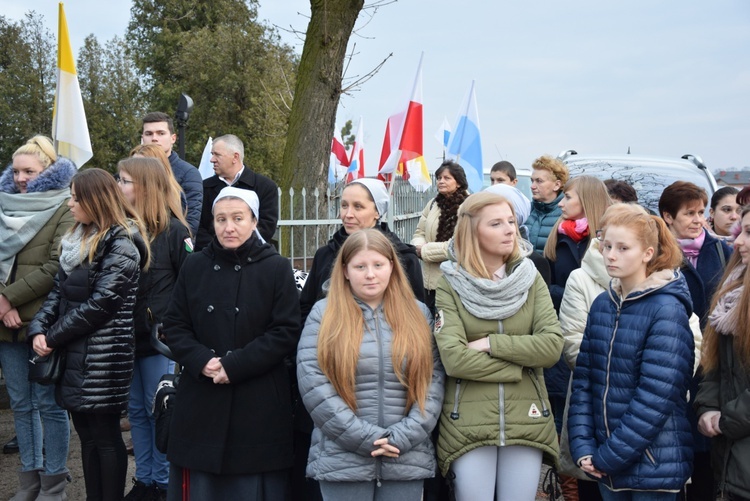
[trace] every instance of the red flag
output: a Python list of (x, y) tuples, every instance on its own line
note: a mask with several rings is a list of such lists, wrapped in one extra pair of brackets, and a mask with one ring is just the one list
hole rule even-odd
[(403, 111), (389, 117), (380, 160), (379, 177), (396, 172), (409, 181), (416, 188), (420, 190), (426, 189), (432, 184), (423, 154), (423, 115), (422, 92), (422, 54), (408, 103)]

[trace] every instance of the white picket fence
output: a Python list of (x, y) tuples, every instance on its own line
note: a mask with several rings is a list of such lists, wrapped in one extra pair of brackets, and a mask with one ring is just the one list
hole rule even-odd
[[(279, 188), (279, 214), (286, 214), (285, 207), (289, 209), (290, 218), (279, 219), (275, 237), (278, 242), (278, 248), (283, 255), (289, 258), (294, 268), (308, 271), (312, 263), (312, 259), (317, 249), (325, 244), (340, 227), (339, 209), (342, 187), (329, 187), (324, 193), (317, 188), (310, 190), (304, 188), (300, 190), (289, 189), (286, 194)], [(394, 185), (387, 219), (390, 229), (396, 233), (402, 241), (409, 243), (417, 226), (420, 215), (425, 206), (437, 193), (434, 185), (425, 192), (421, 193), (413, 189), (409, 183), (399, 178)], [(313, 204), (308, 203), (311, 196)]]

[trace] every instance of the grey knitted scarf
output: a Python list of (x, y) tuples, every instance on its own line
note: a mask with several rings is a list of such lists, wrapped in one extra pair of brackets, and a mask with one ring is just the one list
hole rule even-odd
[(60, 264), (66, 274), (70, 274), (72, 270), (81, 264), (88, 255), (90, 244), (90, 238), (84, 238), (84, 229), (83, 225), (78, 225), (74, 231), (67, 232), (63, 237), (61, 243)]
[[(441, 264), (440, 268), (449, 284), (458, 294), (464, 307), (474, 316), (482, 319), (495, 320), (503, 320), (515, 314), (525, 304), (528, 297), (528, 292), (536, 279), (537, 271), (532, 261), (525, 256), (511, 273), (499, 281), (476, 277), (472, 275), (453, 261), (446, 261)], [(452, 239), (449, 243), (449, 255), (455, 256)]]
[(11, 273), (16, 255), (34, 238), (60, 207), (70, 196), (70, 192), (68, 188), (53, 190), (37, 193), (24, 193), (26, 194), (0, 192), (0, 246), (0, 282), (7, 284)]

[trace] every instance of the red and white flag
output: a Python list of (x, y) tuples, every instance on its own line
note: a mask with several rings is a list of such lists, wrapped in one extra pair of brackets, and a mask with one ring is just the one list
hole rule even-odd
[(401, 111), (388, 118), (378, 171), (380, 178), (387, 174), (397, 173), (409, 181), (414, 188), (420, 191), (428, 189), (431, 184), (431, 180), (423, 154), (423, 114), (422, 91), (422, 53), (408, 103)]

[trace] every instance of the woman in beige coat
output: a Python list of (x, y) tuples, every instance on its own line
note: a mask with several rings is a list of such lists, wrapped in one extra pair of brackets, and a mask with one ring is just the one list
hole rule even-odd
[(448, 241), (453, 235), (457, 219), (458, 208), (468, 196), (468, 184), (463, 168), (455, 162), (449, 160), (442, 163), (435, 173), (437, 183), (438, 195), (427, 204), (423, 211), (418, 223), (417, 229), (410, 243), (416, 247), (418, 255), (421, 259), (425, 293), (425, 303), (434, 315), (435, 299), (435, 292), (439, 278), (441, 277), (440, 264), (449, 259), (448, 248)]

